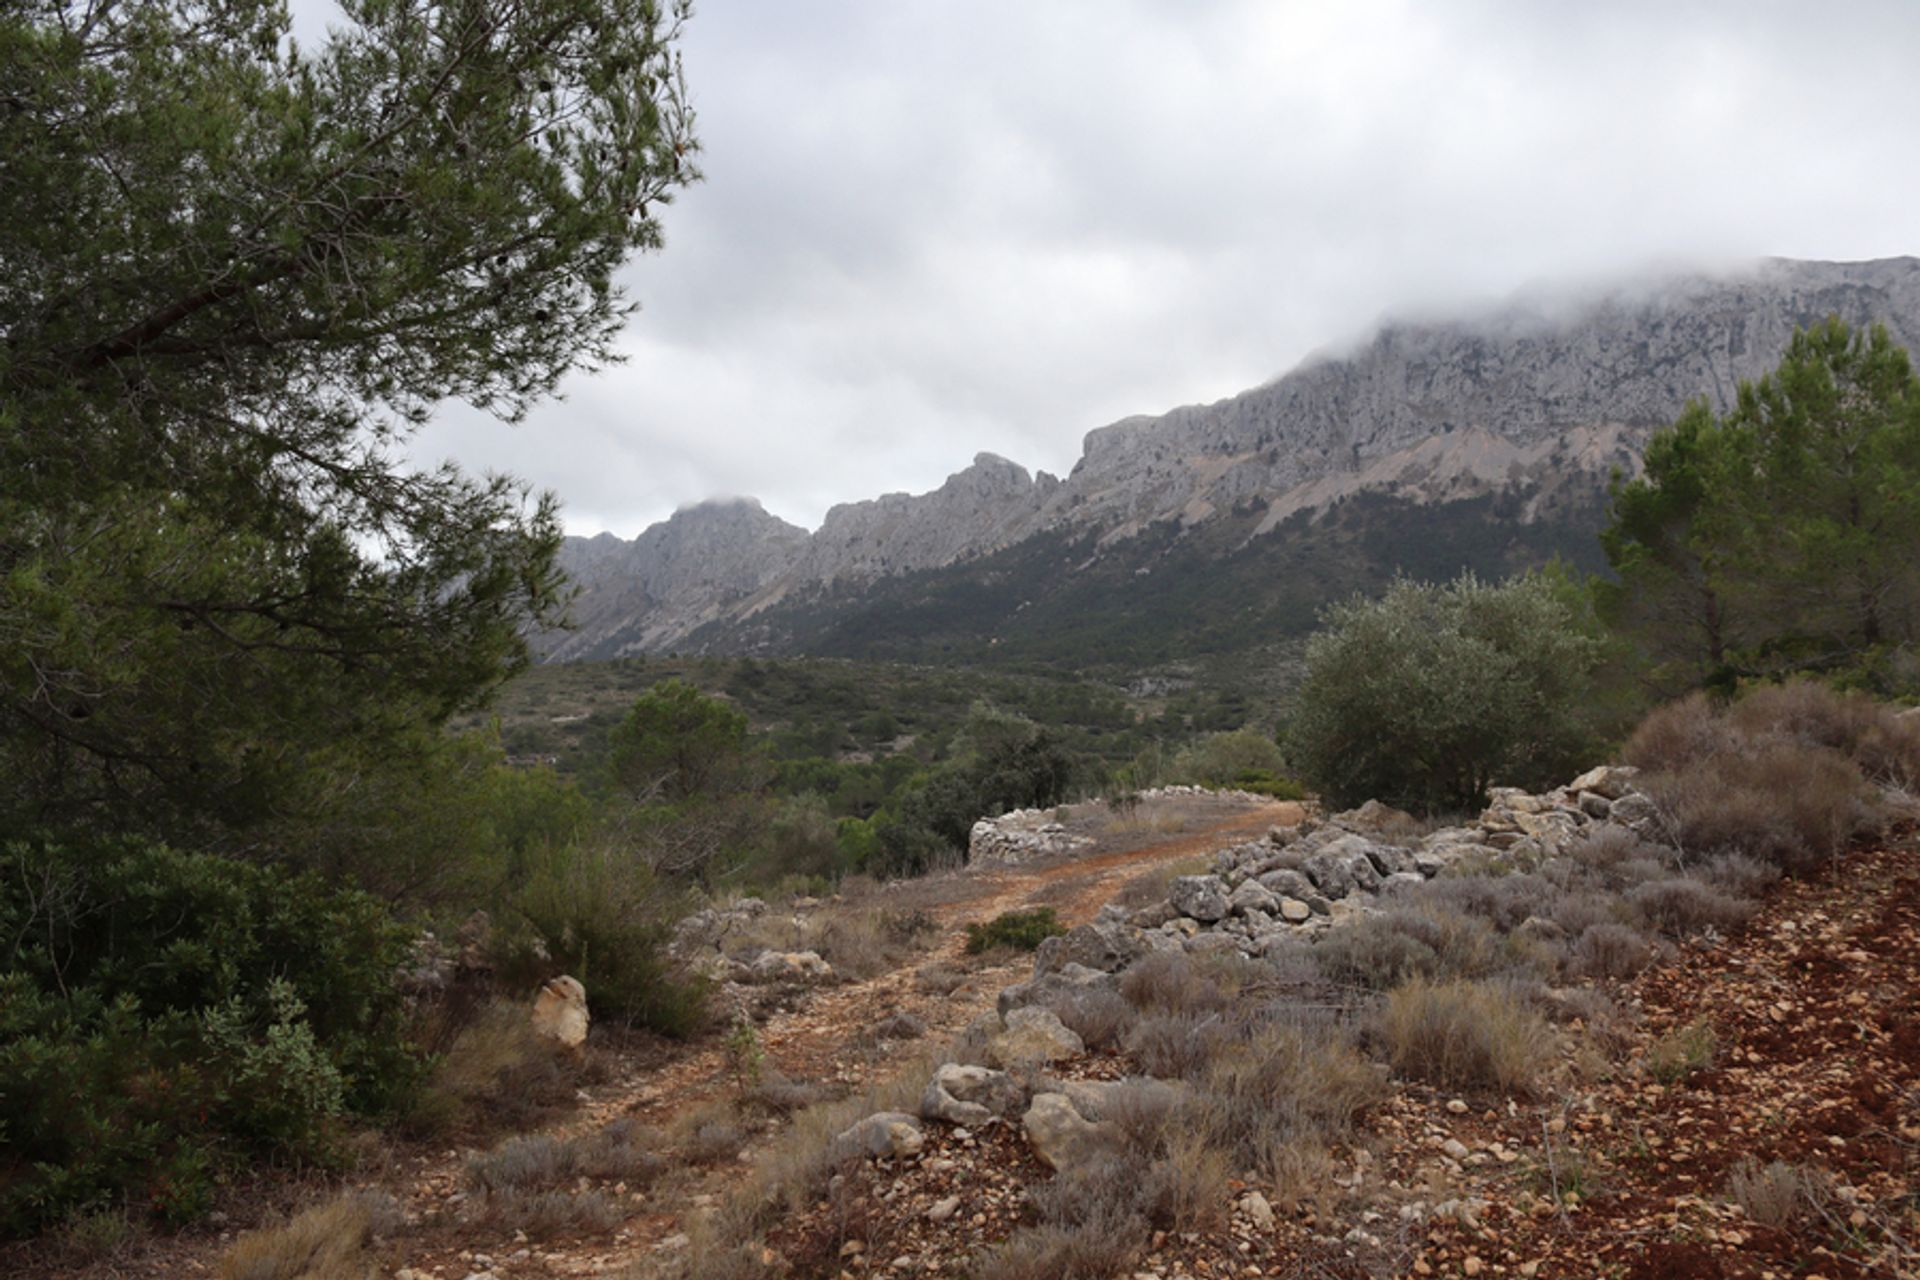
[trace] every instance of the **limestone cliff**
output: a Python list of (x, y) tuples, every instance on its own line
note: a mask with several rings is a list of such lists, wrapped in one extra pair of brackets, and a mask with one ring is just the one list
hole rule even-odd
[(848, 601), (866, 585), (1009, 554), (1034, 537), (1095, 538), (1105, 554), (1124, 555), (1127, 542), (1148, 529), (1207, 527), (1229, 514), (1248, 527), (1238, 543), (1272, 536), (1292, 518), (1364, 493), (1417, 504), (1445, 504), (1492, 495), (1524, 495), (1512, 518), (1525, 522), (1572, 489), (1591, 497), (1613, 468), (1631, 468), (1646, 437), (1697, 395), (1725, 408), (1740, 382), (1773, 368), (1794, 328), (1835, 314), (1851, 323), (1886, 322), (1901, 345), (1920, 351), (1920, 258), (1853, 263), (1767, 260), (1736, 271), (1642, 280), (1573, 297), (1535, 293), (1474, 315), (1387, 322), (1351, 349), (1319, 353), (1282, 378), (1219, 402), (1123, 420), (1087, 434), (1082, 458), (1064, 481), (985, 453), (931, 494), (895, 494), (834, 507), (811, 535), (746, 503), (708, 504), (681, 512), (627, 544), (607, 537), (569, 540), (564, 559), (582, 586), (578, 630), (549, 651), (557, 658), (665, 651), (701, 631), (703, 645), (728, 647), (727, 624), (752, 622), (755, 643), (779, 648), (781, 628), (768, 620), (797, 601)]

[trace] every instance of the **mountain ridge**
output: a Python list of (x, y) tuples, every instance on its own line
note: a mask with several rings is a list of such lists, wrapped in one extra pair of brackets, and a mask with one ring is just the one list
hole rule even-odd
[(1125, 418), (1088, 431), (1074, 469), (1060, 479), (986, 452), (928, 494), (892, 494), (834, 506), (812, 534), (766, 513), (752, 500), (689, 507), (630, 541), (568, 538), (561, 561), (582, 587), (575, 632), (541, 639), (546, 658), (609, 657), (690, 647), (713, 652), (794, 652), (800, 628), (782, 617), (856, 601), (864, 591), (936, 578), (964, 594), (955, 567), (1032, 562), (1019, 549), (1043, 535), (1067, 545), (1091, 544), (1088, 556), (1134, 560), (1142, 578), (1155, 551), (1129, 545), (1160, 525), (1181, 532), (1233, 526), (1220, 555), (1275, 537), (1310, 537), (1315, 517), (1363, 493), (1389, 500), (1376, 514), (1507, 494), (1498, 519), (1521, 526), (1544, 518), (1599, 522), (1598, 496), (1612, 471), (1634, 468), (1644, 439), (1698, 395), (1725, 409), (1740, 382), (1771, 370), (1794, 328), (1835, 314), (1852, 324), (1885, 321), (1902, 346), (1920, 342), (1920, 257), (1843, 263), (1764, 259), (1743, 269), (1635, 280), (1566, 300), (1533, 292), (1466, 316), (1384, 321), (1356, 344), (1314, 352), (1285, 374), (1228, 398)]

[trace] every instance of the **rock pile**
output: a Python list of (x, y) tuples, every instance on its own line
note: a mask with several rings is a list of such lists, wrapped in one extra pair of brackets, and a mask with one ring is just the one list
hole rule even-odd
[(1593, 823), (1615, 823), (1656, 838), (1659, 819), (1651, 801), (1633, 788), (1634, 769), (1603, 765), (1559, 789), (1536, 796), (1514, 788), (1493, 788), (1488, 808), (1474, 825), (1446, 828), (1415, 836), (1419, 825), (1408, 815), (1374, 801), (1321, 822), (1272, 830), (1267, 838), (1218, 851), (1211, 873), (1174, 878), (1164, 900), (1130, 913), (1110, 904), (1096, 921), (1048, 942), (1039, 955), (1037, 975), (1069, 964), (1114, 973), (1146, 950), (1235, 951), (1254, 957), (1373, 909), (1401, 886), (1419, 884), (1457, 863), (1530, 867), (1562, 853)]
[[(920, 1119), (973, 1128), (1018, 1120), (1036, 1156), (1053, 1169), (1068, 1167), (1115, 1148), (1116, 1128), (1101, 1116), (1105, 1092), (1115, 1088), (1175, 1090), (1178, 1086), (1152, 1080), (1056, 1082), (1029, 1094), (1033, 1072), (1083, 1052), (1081, 1041), (1052, 1010), (1078, 998), (1118, 991), (1120, 974), (1149, 951), (1234, 951), (1256, 957), (1286, 942), (1308, 938), (1375, 909), (1401, 886), (1422, 883), (1458, 863), (1529, 868), (1563, 852), (1597, 824), (1616, 824), (1657, 840), (1660, 820), (1653, 802), (1634, 788), (1635, 769), (1604, 765), (1555, 790), (1537, 796), (1514, 788), (1493, 788), (1489, 806), (1474, 824), (1422, 833), (1412, 817), (1375, 801), (1325, 820), (1272, 830), (1266, 839), (1219, 850), (1209, 874), (1175, 877), (1162, 901), (1132, 912), (1111, 904), (1095, 920), (1040, 944), (1032, 979), (1001, 991), (996, 1008), (970, 1030), (986, 1066), (948, 1062), (936, 1071), (920, 1104)], [(902, 1132), (904, 1117), (887, 1112), (841, 1136), (850, 1149), (895, 1154), (913, 1142)], [(1255, 1218), (1272, 1208), (1263, 1201), (1245, 1210)]]
[(1022, 809), (977, 821), (970, 830), (968, 860), (974, 866), (1013, 865), (1082, 848), (1093, 843), (1092, 837), (1073, 833), (1053, 818), (1054, 810)]

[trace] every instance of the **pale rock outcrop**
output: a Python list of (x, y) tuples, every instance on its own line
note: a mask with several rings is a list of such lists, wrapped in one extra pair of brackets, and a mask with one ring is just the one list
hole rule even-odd
[(1085, 1053), (1085, 1044), (1078, 1035), (1066, 1027), (1052, 1011), (1035, 1005), (1028, 1005), (1014, 1010), (1004, 1017), (1004, 1030), (991, 1038), (987, 1047), (988, 1059), (1002, 1069), (1025, 1065), (1058, 1061)]
[(974, 1128), (984, 1125), (997, 1116), (1011, 1116), (1025, 1102), (1025, 1091), (1018, 1082), (1005, 1072), (975, 1065), (947, 1063), (937, 1069), (924, 1091), (920, 1108), (922, 1117)]
[(531, 1025), (535, 1033), (570, 1048), (579, 1048), (587, 1038), (590, 1019), (585, 989), (581, 983), (570, 976), (562, 975), (543, 984), (536, 998), (531, 1015)]
[(738, 980), (753, 983), (817, 984), (831, 981), (834, 975), (831, 965), (816, 952), (808, 950), (795, 952), (766, 951), (738, 968)]
[(1169, 885), (1168, 900), (1182, 916), (1205, 923), (1217, 922), (1227, 916), (1229, 908), (1226, 885), (1217, 875), (1175, 877)]
[(1023, 1131), (1036, 1157), (1050, 1168), (1059, 1171), (1080, 1167), (1102, 1156), (1118, 1153), (1124, 1139), (1118, 1127), (1110, 1122), (1092, 1122), (1078, 1111), (1067, 1094), (1054, 1092), (1036, 1094), (1022, 1119)]
[(878, 1112), (856, 1123), (835, 1137), (831, 1146), (836, 1153), (847, 1155), (908, 1157), (917, 1154), (924, 1146), (924, 1136), (918, 1119), (903, 1112)]

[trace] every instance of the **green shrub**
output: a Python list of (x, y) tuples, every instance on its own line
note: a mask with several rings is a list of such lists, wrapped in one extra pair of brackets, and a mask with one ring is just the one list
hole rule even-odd
[(1030, 910), (1004, 913), (990, 921), (971, 923), (966, 926), (967, 938), (965, 949), (968, 954), (978, 954), (991, 949), (1003, 947), (1025, 951), (1033, 951), (1047, 938), (1067, 932), (1052, 907), (1041, 907)]
[(1231, 731), (1206, 734), (1180, 751), (1172, 763), (1171, 776), (1175, 782), (1219, 788), (1237, 784), (1241, 778), (1279, 778), (1285, 774), (1285, 762), (1276, 740), (1254, 729), (1243, 728)]
[(407, 1096), (422, 1068), (405, 1041), (405, 1009), (393, 981), (406, 941), (376, 899), (281, 870), (121, 840), (84, 846), (17, 841), (0, 849), (0, 935), (13, 945), (0, 986), (0, 1129), (0, 1232), (18, 1234), (67, 1214), (119, 1202), (169, 1221), (185, 1221), (205, 1211), (218, 1165), (229, 1153), (250, 1152), (302, 1161), (327, 1160), (340, 1116), (386, 1111)]
[(1308, 642), (1305, 675), (1290, 720), (1289, 754), (1308, 781), (1332, 806), (1349, 808), (1370, 798), (1422, 812), (1476, 809), (1493, 782), (1539, 789), (1565, 780), (1586, 763), (1594, 745), (1590, 692), (1602, 649), (1567, 602), (1562, 585), (1543, 573), (1491, 586), (1468, 576), (1442, 587), (1398, 579), (1379, 600), (1355, 599), (1326, 611), (1323, 629)]
[(645, 1027), (675, 1038), (688, 1036), (704, 1025), (706, 984), (672, 965), (666, 951), (674, 924), (686, 911), (685, 895), (663, 882), (639, 857), (601, 845), (570, 844), (549, 849), (538, 859), (529, 880), (515, 893), (513, 905), (524, 930), (506, 943), (502, 975), (528, 986), (562, 972), (583, 982), (594, 1017)]

